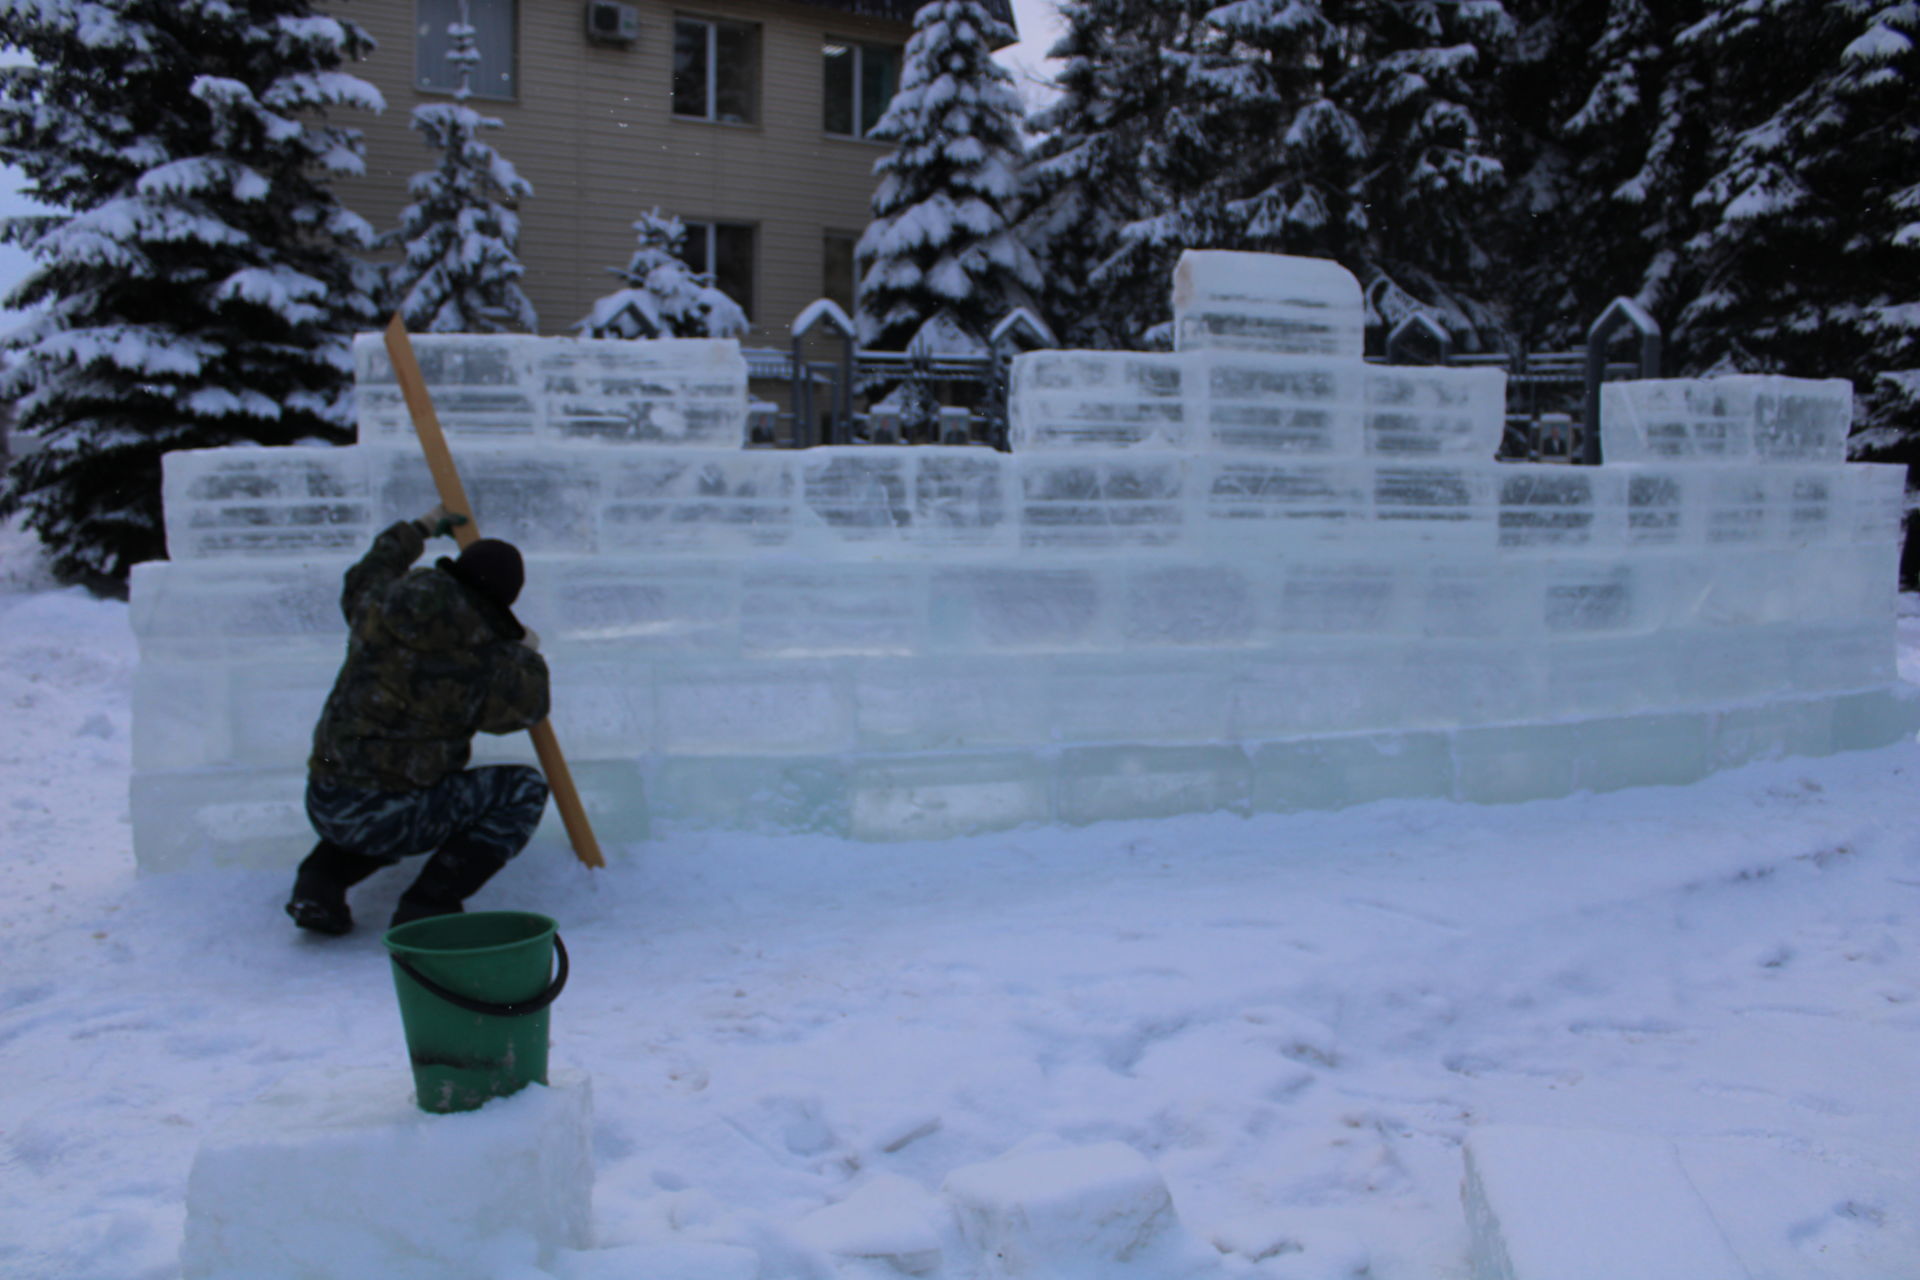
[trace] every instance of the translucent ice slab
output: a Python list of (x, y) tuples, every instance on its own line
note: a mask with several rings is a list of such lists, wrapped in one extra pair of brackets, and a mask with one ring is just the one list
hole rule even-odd
[(737, 448), (745, 442), (748, 404), (745, 360), (732, 340), (672, 339), (645, 341), (548, 339), (542, 342), (533, 359), (532, 378), (545, 406), (545, 433), (558, 440), (613, 444), (658, 444)]
[(353, 550), (370, 541), (377, 526), (367, 458), (363, 452), (349, 448), (290, 447), (269, 449), (230, 448), (175, 451), (163, 455), (163, 500), (170, 557), (179, 560), (237, 557), (306, 556)]
[(606, 554), (679, 551), (722, 554), (785, 546), (793, 539), (796, 525), (797, 455), (791, 452), (690, 449), (615, 450), (597, 455), (599, 482), (599, 545)]
[[(416, 335), (410, 339), (442, 428), (452, 437), (532, 439), (538, 429), (541, 406), (531, 369), (533, 354), (543, 339), (514, 335)], [(381, 333), (360, 333), (353, 341), (358, 429), (361, 442), (412, 440), (414, 429)]]
[(740, 614), (740, 647), (745, 654), (770, 658), (791, 658), (837, 655), (905, 655), (925, 651), (926, 567), (912, 564), (843, 564), (778, 561), (747, 566), (742, 575)]
[[(522, 445), (505, 447), (465, 447), (459, 452), (458, 463), (464, 488), (484, 536), (510, 541), (527, 554), (589, 553), (598, 549), (600, 511), (609, 470), (596, 451), (546, 450)], [(399, 518), (429, 510), (440, 498), (423, 456), (417, 449), (379, 449), (373, 468), (380, 509)], [(435, 556), (450, 543), (428, 548)]]
[(1370, 454), (1391, 457), (1421, 457), (1433, 455), (1491, 460), (1498, 448), (1504, 428), (1506, 373), (1495, 368), (1395, 367), (1369, 365), (1365, 379), (1365, 450)]
[(1630, 546), (1682, 549), (1896, 543), (1901, 515), (1904, 467), (1871, 465), (1689, 467), (1651, 464), (1622, 467), (1627, 486), (1627, 535)]
[(1015, 537), (1010, 455), (979, 448), (928, 446), (906, 450), (853, 447), (810, 449), (799, 455), (797, 466), (806, 531), (801, 541), (822, 549), (853, 548), (863, 554), (884, 546), (933, 554), (1012, 548)]
[[(450, 437), (611, 444), (665, 444), (734, 448), (744, 443), (747, 407), (746, 364), (732, 340), (680, 339), (637, 341), (538, 338), (516, 335), (417, 335), (411, 340), (441, 425)], [(411, 440), (415, 429), (391, 368), (382, 334), (361, 334), (354, 341), (359, 429), (362, 442)]]
[(1379, 546), (1428, 546), (1445, 548), (1462, 554), (1490, 555), (1494, 544), (1498, 474), (1492, 464), (1430, 464), (1382, 464), (1373, 469), (1373, 528), (1369, 538)]
[(1374, 468), (1357, 461), (1273, 460), (1215, 456), (1198, 460), (1196, 488), (1208, 546), (1226, 555), (1286, 549), (1364, 538), (1372, 515)]
[(671, 657), (724, 657), (738, 652), (742, 564), (736, 561), (620, 557), (568, 558), (529, 563), (529, 577), (517, 612), (542, 633), (595, 660), (623, 659), (641, 665)]
[(1343, 267), (1329, 260), (1215, 250), (1183, 252), (1174, 272), (1173, 299), (1176, 350), (1224, 349), (1341, 357), (1359, 360), (1364, 350), (1364, 309), (1358, 280)]
[(1187, 409), (1184, 398), (1189, 362), (1177, 356), (1130, 352), (1042, 351), (1018, 355), (1012, 363), (1010, 389), (1010, 441), (1016, 453), (1074, 446), (1132, 446), (1183, 447), (1188, 443)]
[(1852, 419), (1852, 386), (1847, 380), (1810, 380), (1764, 375), (1742, 375), (1701, 379), (1663, 379), (1604, 383), (1600, 389), (1603, 454), (1607, 462), (1721, 462), (1842, 463)]
[(1187, 356), (1193, 362), (1190, 380), (1204, 397), (1201, 421), (1195, 426), (1195, 447), (1235, 452), (1328, 456), (1358, 456), (1363, 452), (1362, 421), (1368, 370), (1358, 359), (1349, 360), (1240, 352), (1205, 351)]
[(1628, 481), (1621, 473), (1603, 469), (1537, 464), (1510, 464), (1496, 471), (1498, 498), (1498, 545), (1502, 553), (1588, 551), (1619, 553), (1627, 543)]
[(1020, 538), (1022, 547), (1034, 549), (1083, 550), (1136, 550), (1172, 546), (1181, 540), (1187, 528), (1189, 463), (1179, 456), (1090, 452), (1070, 456), (1032, 455), (1020, 461)]
[(237, 561), (151, 561), (134, 566), (131, 581), (131, 620), (144, 662), (158, 660), (210, 661), (222, 659), (330, 655), (337, 659), (342, 652), (347, 629), (340, 607), (342, 576), (353, 557), (322, 560)]

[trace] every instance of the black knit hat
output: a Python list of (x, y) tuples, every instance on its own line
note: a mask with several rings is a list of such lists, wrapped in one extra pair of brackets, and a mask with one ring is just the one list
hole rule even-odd
[(463, 549), (456, 561), (448, 562), (455, 576), (486, 595), (504, 608), (511, 608), (524, 584), (524, 565), (520, 551), (510, 543), (496, 539), (482, 538), (472, 542)]

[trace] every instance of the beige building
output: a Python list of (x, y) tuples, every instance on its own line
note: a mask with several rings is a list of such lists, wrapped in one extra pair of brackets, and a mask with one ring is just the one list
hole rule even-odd
[(366, 133), (368, 173), (335, 183), (341, 200), (384, 232), (396, 226), (409, 180), (437, 159), (409, 125), (413, 106), (449, 99), (456, 84), (446, 27), (464, 11), (478, 34), (472, 105), (503, 123), (487, 138), (535, 189), (521, 204), (523, 281), (545, 334), (565, 334), (616, 281), (607, 271), (624, 266), (636, 245), (632, 221), (655, 206), (689, 224), (687, 255), (749, 312), (753, 344), (784, 344), (789, 323), (806, 304), (825, 295), (851, 308), (854, 242), (868, 221), (875, 163), (887, 147), (866, 137), (896, 87), (916, 0), (424, 0), (356, 0), (334, 10), (367, 30), (380, 47), (352, 70), (378, 87), (388, 106), (381, 116), (352, 122)]

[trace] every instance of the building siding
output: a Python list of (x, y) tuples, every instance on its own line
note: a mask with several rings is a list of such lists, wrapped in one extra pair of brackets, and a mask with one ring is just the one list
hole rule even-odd
[[(825, 36), (904, 45), (911, 27), (807, 4), (760, 0), (709, 0), (681, 5), (640, 0), (640, 39), (625, 49), (590, 44), (585, 37), (583, 0), (519, 0), (516, 100), (473, 99), (473, 106), (504, 124), (487, 139), (535, 188), (521, 205), (523, 281), (544, 333), (566, 333), (615, 282), (606, 271), (624, 266), (635, 245), (633, 219), (654, 207), (689, 220), (746, 223), (756, 227), (754, 330), (748, 342), (783, 343), (792, 318), (821, 292), (824, 231), (858, 231), (869, 222), (874, 162), (887, 152), (883, 145), (824, 134), (820, 45)], [(409, 125), (413, 106), (449, 97), (414, 89), (413, 0), (347, 1), (331, 9), (367, 29), (380, 48), (352, 70), (377, 86), (388, 103), (384, 114), (350, 121), (366, 133), (367, 173), (336, 183), (341, 200), (384, 232), (397, 224), (410, 178), (436, 161)], [(676, 14), (755, 23), (760, 30), (759, 122), (733, 126), (673, 116), (670, 97), (673, 21)]]

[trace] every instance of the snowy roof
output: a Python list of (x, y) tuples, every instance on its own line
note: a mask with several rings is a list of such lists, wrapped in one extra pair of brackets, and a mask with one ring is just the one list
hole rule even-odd
[[(905, 23), (912, 22), (922, 0), (798, 0), (798, 2), (867, 16), (891, 19)], [(1017, 31), (1017, 25), (1010, 0), (981, 0), (987, 9)]]

